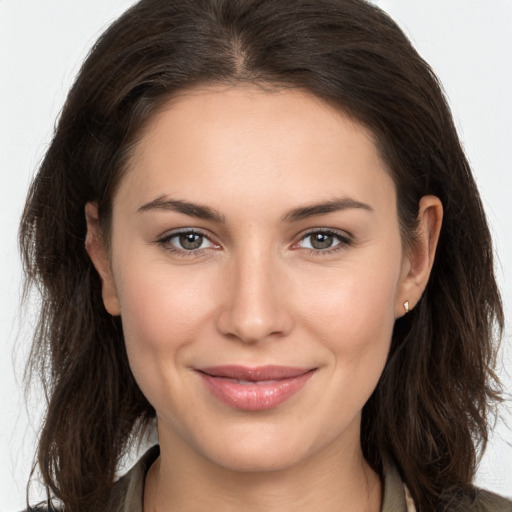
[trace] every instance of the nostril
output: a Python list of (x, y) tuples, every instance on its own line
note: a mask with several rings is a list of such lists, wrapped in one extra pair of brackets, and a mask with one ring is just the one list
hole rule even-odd
[[(224, 299), (219, 302), (218, 330), (225, 336), (237, 339), (246, 343), (256, 343), (262, 340), (278, 339), (287, 334), (292, 323), (285, 297), (282, 292), (281, 287), (283, 280), (274, 278), (280, 270), (276, 268), (279, 263), (272, 259), (270, 253), (261, 252), (261, 240), (257, 247), (245, 248), (243, 254), (238, 254), (233, 260), (228, 272), (224, 275), (225, 279), (221, 293)], [(275, 283), (280, 283), (278, 291)]]
[(246, 343), (256, 343), (262, 340), (271, 339), (276, 339), (284, 336), (289, 329), (285, 313), (275, 306), (269, 307), (266, 311), (244, 310), (239, 305), (234, 308), (223, 311), (218, 321), (218, 327), (220, 332), (224, 335), (232, 338), (236, 338)]

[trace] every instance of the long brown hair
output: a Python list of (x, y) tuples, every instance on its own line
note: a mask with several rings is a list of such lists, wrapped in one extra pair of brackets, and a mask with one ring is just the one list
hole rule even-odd
[(43, 298), (29, 366), (41, 374), (49, 400), (38, 449), (38, 465), (50, 496), (62, 501), (67, 512), (97, 511), (109, 494), (117, 464), (136, 427), (143, 428), (156, 413), (138, 388), (130, 372), (119, 318), (111, 318), (103, 308), (100, 280), (84, 249), (85, 229), (84, 204), (96, 200), (103, 229), (108, 233), (113, 197), (131, 150), (145, 124), (164, 102), (180, 91), (204, 83), (248, 83), (305, 89), (338, 107), (371, 130), (397, 188), (399, 217), (404, 241), (411, 240), (422, 195), (438, 195), (444, 206), (444, 221), (436, 259), (427, 289), (414, 311), (396, 322), (389, 359), (376, 389), (363, 411), (361, 439), (364, 455), (376, 471), (381, 471), (383, 457), (393, 458), (420, 511), (441, 510), (444, 504), (470, 493), (478, 455), (487, 440), (489, 414), (499, 398), (499, 384), (492, 369), (504, 321), (493, 269), (492, 244), (481, 201), (438, 80), (398, 27), (385, 13), (363, 0), (142, 0), (131, 8), (102, 35), (85, 62), (68, 97), (51, 144), (30, 190), (19, 233), (28, 285), (36, 283)]

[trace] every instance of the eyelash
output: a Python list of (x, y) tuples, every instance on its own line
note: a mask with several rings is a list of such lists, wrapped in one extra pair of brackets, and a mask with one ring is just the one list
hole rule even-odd
[(182, 249), (175, 247), (170, 243), (172, 239), (176, 238), (182, 235), (193, 235), (201, 237), (209, 242), (214, 248), (220, 246), (212, 241), (210, 237), (200, 230), (189, 228), (184, 228), (186, 229), (177, 230), (167, 234), (157, 240), (156, 243), (166, 251), (179, 257), (188, 257), (201, 255), (207, 248), (189, 250), (182, 248)]
[(310, 254), (317, 256), (322, 256), (331, 255), (341, 250), (343, 250), (353, 245), (353, 241), (350, 236), (343, 232), (331, 229), (316, 228), (307, 232), (300, 237), (299, 242), (294, 243), (294, 246), (312, 236), (318, 234), (320, 234), (334, 237), (339, 242), (335, 245), (324, 249), (304, 248), (300, 248)]
[[(345, 232), (341, 232), (331, 229), (316, 228), (309, 231), (301, 236), (298, 241), (291, 246), (295, 250), (301, 249), (310, 255), (321, 256), (330, 255), (353, 245), (353, 241)], [(193, 249), (189, 250), (175, 247), (170, 243), (172, 239), (176, 238), (182, 235), (193, 235), (201, 237), (209, 242), (215, 249), (220, 246), (214, 243), (209, 236), (199, 230), (191, 228), (187, 228), (175, 231), (164, 235), (155, 242), (166, 251), (180, 257), (191, 257), (200, 255), (210, 247), (201, 249)], [(334, 237), (339, 242), (332, 247), (321, 249), (298, 247), (298, 244), (316, 234), (320, 234)]]

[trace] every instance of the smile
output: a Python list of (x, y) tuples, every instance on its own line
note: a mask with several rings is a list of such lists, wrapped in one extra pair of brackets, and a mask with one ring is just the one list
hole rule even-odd
[(278, 406), (300, 390), (314, 373), (316, 369), (288, 367), (282, 366), (265, 366), (254, 368), (249, 368), (241, 366), (217, 366), (197, 370), (203, 381), (212, 394), (222, 402), (234, 408), (249, 411), (265, 410)]

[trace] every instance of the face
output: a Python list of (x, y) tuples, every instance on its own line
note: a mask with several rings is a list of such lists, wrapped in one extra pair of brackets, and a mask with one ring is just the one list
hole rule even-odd
[[(368, 130), (317, 98), (300, 91), (263, 92), (253, 87), (197, 89), (179, 97), (154, 117), (136, 147), (129, 168), (114, 198), (109, 264), (102, 269), (104, 302), (111, 314), (121, 314), (129, 361), (138, 386), (157, 411), (160, 442), (174, 449), (225, 468), (254, 471), (286, 468), (323, 454), (359, 447), (360, 412), (375, 388), (386, 361), (395, 318), (403, 313), (403, 301), (410, 300), (413, 260), (404, 253), (398, 224), (395, 188)], [(91, 252), (99, 269), (98, 256)]]

